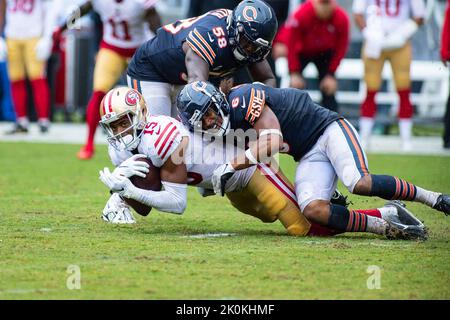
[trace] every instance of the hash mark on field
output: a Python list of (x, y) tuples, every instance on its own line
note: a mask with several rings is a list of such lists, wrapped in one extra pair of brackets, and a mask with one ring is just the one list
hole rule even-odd
[(206, 233), (204, 234), (200, 234), (185, 236), (182, 237), (185, 238), (208, 238), (221, 237), (225, 237), (234, 236), (237, 234), (235, 233)]

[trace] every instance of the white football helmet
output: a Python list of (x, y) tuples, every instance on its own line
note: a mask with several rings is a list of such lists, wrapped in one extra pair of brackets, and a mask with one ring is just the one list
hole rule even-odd
[[(145, 101), (141, 94), (137, 91), (131, 88), (125, 87), (119, 87), (111, 90), (104, 97), (100, 104), (100, 113), (101, 117), (100, 124), (106, 132), (108, 136), (107, 140), (116, 150), (121, 151), (126, 150), (130, 151), (136, 148), (139, 144), (141, 136), (147, 123), (148, 111)], [(114, 133), (111, 124), (125, 117), (129, 119), (129, 127), (122, 131)]]

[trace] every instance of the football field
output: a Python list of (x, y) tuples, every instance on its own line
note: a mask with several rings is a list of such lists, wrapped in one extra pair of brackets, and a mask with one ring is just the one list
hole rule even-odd
[[(81, 162), (74, 157), (80, 145), (0, 142), (0, 299), (450, 299), (450, 217), (417, 203), (409, 203), (408, 208), (429, 227), (430, 236), (427, 242), (403, 241), (390, 241), (378, 236), (366, 234), (347, 234), (329, 238), (297, 238), (287, 236), (281, 223), (266, 224), (236, 211), (224, 197), (201, 198), (194, 187), (189, 189), (187, 211), (181, 216), (153, 211), (146, 217), (135, 215), (137, 223), (133, 225), (113, 225), (102, 222), (100, 215), (109, 194), (98, 178), (98, 171), (105, 166), (112, 168), (106, 154), (106, 145), (99, 146), (94, 161)], [(369, 159), (371, 172), (396, 175), (425, 188), (450, 193), (450, 156), (379, 155), (370, 154)], [(369, 208), (382, 206), (385, 200), (351, 196), (354, 208)], [(282, 159), (282, 168), (292, 181), (296, 164), (287, 157)]]

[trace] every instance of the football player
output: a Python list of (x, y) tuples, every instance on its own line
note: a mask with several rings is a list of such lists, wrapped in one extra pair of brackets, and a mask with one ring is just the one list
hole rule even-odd
[[(296, 89), (277, 89), (258, 83), (246, 84), (233, 88), (228, 97), (228, 105), (215, 103), (210, 94), (203, 92), (202, 97), (198, 97), (197, 88), (205, 85), (193, 83), (185, 86), (178, 96), (177, 105), (183, 123), (206, 130), (213, 130), (219, 135), (227, 133), (231, 129), (255, 130), (259, 138), (242, 154), (216, 169), (212, 178), (215, 192), (222, 193), (223, 186), (227, 179), (240, 170), (259, 163), (267, 161), (280, 150), (291, 155), (298, 163), (295, 180), (295, 190), (299, 205), (304, 215), (311, 221), (340, 231), (385, 233), (387, 224), (382, 218), (392, 214), (403, 214), (407, 210), (396, 203), (389, 202), (390, 207), (366, 211), (350, 210), (343, 206), (330, 204), (330, 196), (335, 189), (338, 177), (351, 193), (368, 196), (376, 196), (389, 200), (405, 200), (421, 202), (448, 215), (450, 211), (450, 196), (440, 193), (429, 191), (394, 176), (370, 174), (366, 156), (360, 144), (358, 135), (352, 125), (341, 116), (314, 103), (306, 92)], [(421, 233), (425, 229), (413, 227), (410, 231)], [(403, 223), (410, 225), (407, 218)], [(215, 89), (216, 95), (221, 93)]]
[(99, 51), (96, 58), (93, 85), (93, 93), (86, 110), (86, 118), (88, 129), (88, 134), (86, 143), (77, 154), (78, 158), (84, 160), (92, 158), (94, 154), (94, 137), (100, 119), (99, 106), (106, 93), (115, 85), (126, 68), (131, 57), (140, 45), (153, 36), (160, 24), (160, 18), (154, 6), (156, 0), (90, 0), (85, 3), (68, 18), (66, 22), (56, 30), (54, 34), (59, 34), (78, 17), (82, 16), (94, 9), (100, 16), (103, 23), (103, 33)]
[(51, 53), (52, 45), (52, 31), (47, 14), (46, 6), (44, 0), (26, 1), (0, 0), (0, 35), (5, 34), (6, 40), (0, 36), (0, 60), (7, 58), (8, 66), (8, 72), (11, 83), (11, 89), (16, 115), (16, 125), (8, 134), (27, 133), (29, 122), (27, 108), (27, 97), (26, 78), (30, 82), (40, 130), (43, 134), (48, 131), (50, 106), (49, 90), (46, 73), (46, 63)]
[(151, 114), (176, 115), (176, 110), (171, 111), (172, 104), (171, 99), (174, 90), (173, 85), (182, 85), (198, 80), (219, 79), (231, 73), (240, 68), (247, 67), (254, 80), (259, 81), (271, 86), (276, 86), (275, 78), (266, 58), (270, 51), (272, 42), (278, 26), (276, 15), (271, 7), (262, 0), (244, 0), (236, 6), (234, 10), (219, 9), (208, 12), (200, 16), (182, 20), (166, 25), (159, 29), (155, 38), (145, 43), (137, 50), (128, 67), (127, 73), (129, 86), (139, 91), (144, 97), (150, 108)]
[(385, 61), (389, 61), (391, 66), (395, 84), (399, 98), (399, 125), (402, 147), (406, 151), (411, 150), (411, 143), (413, 108), (410, 99), (410, 66), (412, 58), (412, 49), (410, 39), (424, 21), (425, 7), (423, 0), (354, 0), (353, 5), (353, 11), (356, 24), (361, 30), (364, 38), (364, 43), (361, 56), (364, 62), (364, 77), (367, 87), (366, 97), (361, 106), (360, 127), (360, 133), (363, 146), (368, 147), (370, 143), (370, 137), (374, 123), (376, 111), (375, 95), (380, 88), (382, 83), (381, 75)]
[[(232, 145), (223, 146), (222, 141), (212, 141), (187, 130), (176, 119), (166, 116), (146, 116), (148, 110), (143, 98), (136, 90), (121, 87), (111, 90), (101, 102), (101, 124), (108, 135), (110, 157), (116, 169), (111, 173), (107, 167), (100, 172), (100, 179), (112, 193), (104, 209), (102, 218), (106, 221), (117, 223), (133, 223), (134, 219), (128, 205), (124, 202), (124, 198), (133, 199), (162, 211), (180, 214), (185, 210), (187, 201), (186, 196), (187, 184), (197, 186), (209, 190), (213, 188), (211, 178), (214, 172), (221, 164), (235, 156), (237, 148)], [(268, 166), (262, 164), (239, 171), (227, 181), (224, 191), (234, 207), (242, 212), (256, 217), (265, 222), (280, 220), (287, 230), (288, 234), (297, 236), (312, 235), (332, 235), (339, 232), (310, 223), (301, 213), (297, 204), (294, 188), (281, 172), (276, 172)], [(134, 175), (143, 176), (148, 172), (148, 164), (135, 160), (141, 157), (148, 157), (156, 167), (160, 167), (160, 174), (163, 191), (152, 191), (140, 189), (134, 186), (128, 178)], [(394, 223), (388, 236), (395, 237), (399, 235), (398, 228)], [(215, 95), (216, 103), (223, 104), (227, 103), (222, 95)]]

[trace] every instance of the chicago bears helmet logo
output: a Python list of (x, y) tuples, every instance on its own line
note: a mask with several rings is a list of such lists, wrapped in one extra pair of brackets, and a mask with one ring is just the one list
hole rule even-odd
[[(250, 21), (254, 21), (255, 20), (257, 16), (257, 12), (256, 8), (255, 8), (251, 6), (245, 6), (243, 10), (243, 16), (246, 20)], [(249, 13), (250, 10), (250, 15)]]
[(125, 97), (125, 101), (127, 105), (132, 106), (136, 105), (140, 99), (139, 95), (136, 91), (132, 90), (131, 90), (129, 91), (128, 91)]

